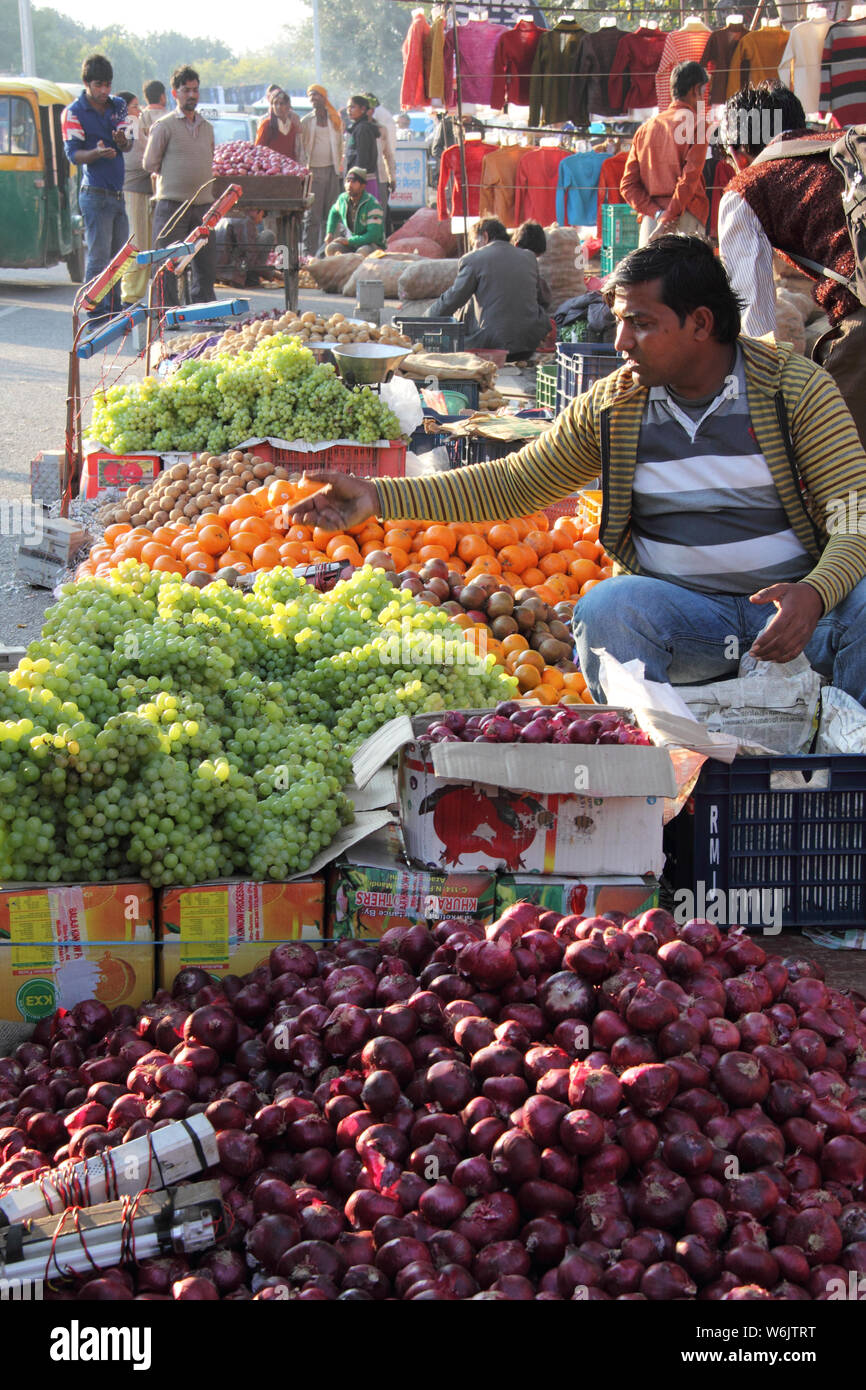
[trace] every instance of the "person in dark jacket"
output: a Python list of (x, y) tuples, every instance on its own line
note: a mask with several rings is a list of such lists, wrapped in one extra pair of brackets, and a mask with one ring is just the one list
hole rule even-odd
[(465, 308), (463, 317), (467, 330), (465, 344), (467, 348), (504, 349), (512, 356), (524, 356), (534, 351), (550, 331), (550, 320), (543, 306), (541, 284), (536, 255), (530, 250), (513, 245), (503, 224), (496, 218), (484, 218), (477, 225), (474, 250), (460, 260), (455, 284), (437, 299), (428, 311), (429, 317), (443, 317)]
[(348, 127), (345, 155), (345, 168), (350, 169), (356, 167), (366, 170), (367, 176), (366, 192), (381, 202), (378, 181), (379, 147), (379, 128), (371, 116), (370, 102), (366, 96), (358, 94), (350, 96), (347, 111), (350, 123)]

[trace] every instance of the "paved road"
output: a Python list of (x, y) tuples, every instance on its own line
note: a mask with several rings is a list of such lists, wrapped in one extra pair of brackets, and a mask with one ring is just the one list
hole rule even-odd
[[(0, 271), (0, 381), (2, 385), (2, 410), (0, 414), (0, 645), (24, 645), (38, 635), (44, 610), (52, 601), (50, 592), (31, 587), (15, 577), (15, 556), (22, 537), (12, 503), (30, 502), (30, 463), (38, 451), (61, 449), (64, 437), (68, 358), (71, 341), (71, 308), (75, 290), (61, 265), (44, 271)], [(86, 397), (99, 385), (105, 371), (113, 381), (122, 371), (128, 381), (142, 377), (142, 365), (131, 342), (118, 350), (113, 345), (105, 355), (82, 363), (82, 389)], [(348, 303), (342, 299), (302, 292), (301, 308), (329, 312)], [(255, 313), (280, 305), (282, 299), (275, 290), (246, 292)]]

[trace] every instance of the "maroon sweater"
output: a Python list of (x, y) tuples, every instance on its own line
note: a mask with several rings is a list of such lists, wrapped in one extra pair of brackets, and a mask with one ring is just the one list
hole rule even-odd
[[(846, 277), (853, 277), (855, 266), (854, 253), (844, 218), (841, 199), (843, 187), (842, 177), (831, 165), (826, 153), (774, 160), (744, 169), (729, 183), (726, 190), (739, 193), (757, 216), (773, 248), (789, 259), (786, 252), (802, 255)], [(860, 307), (857, 299), (837, 282), (797, 266), (817, 282), (813, 294), (828, 316), (832, 326)], [(786, 132), (782, 139), (809, 138), (806, 131)], [(818, 135), (811, 138), (820, 141), (827, 137)]]

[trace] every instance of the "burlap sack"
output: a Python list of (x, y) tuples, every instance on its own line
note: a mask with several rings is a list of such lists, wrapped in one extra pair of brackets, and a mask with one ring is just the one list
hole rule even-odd
[(805, 353), (805, 327), (802, 316), (796, 304), (792, 302), (792, 297), (785, 292), (780, 290), (777, 294), (776, 311), (776, 340), (791, 343), (795, 351), (801, 354)]
[(306, 268), (318, 288), (328, 294), (337, 294), (341, 292), (346, 281), (353, 274), (366, 258), (358, 252), (329, 258), (309, 260)]
[(417, 255), (422, 258), (438, 260), (445, 258), (445, 253), (442, 247), (435, 241), (427, 237), (417, 236), (407, 237), (401, 236), (389, 238), (388, 246), (390, 252), (406, 255)]
[(436, 299), (454, 284), (457, 274), (458, 262), (455, 258), (442, 260), (425, 260), (409, 264), (400, 279), (398, 287), (399, 296), (403, 301), (421, 299)]
[(585, 293), (586, 289), (583, 272), (575, 267), (575, 251), (581, 240), (577, 228), (554, 226), (545, 229), (547, 240), (547, 250), (538, 262), (540, 274), (545, 277), (550, 287), (552, 300), (548, 307), (551, 314), (567, 300)]
[[(386, 298), (399, 298), (398, 283), (402, 274), (410, 263), (404, 259), (392, 259), (386, 256), (381, 258), (369, 257), (363, 267), (363, 279), (381, 281), (384, 285)], [(358, 272), (356, 269), (342, 287), (342, 295), (349, 297), (356, 297)]]
[(439, 219), (435, 209), (423, 208), (416, 211), (388, 240), (388, 245), (399, 239), (423, 237), (436, 242), (446, 256), (452, 255), (457, 246), (457, 241), (451, 230), (449, 221)]

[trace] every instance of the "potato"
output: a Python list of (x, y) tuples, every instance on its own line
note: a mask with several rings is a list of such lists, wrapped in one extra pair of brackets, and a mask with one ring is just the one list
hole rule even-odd
[(316, 322), (317, 315), (311, 311), (307, 311), (300, 316), (301, 323), (311, 325)]
[(262, 479), (270, 476), (271, 472), (271, 467), (269, 463), (260, 460), (253, 468), (252, 471), (255, 478)]

